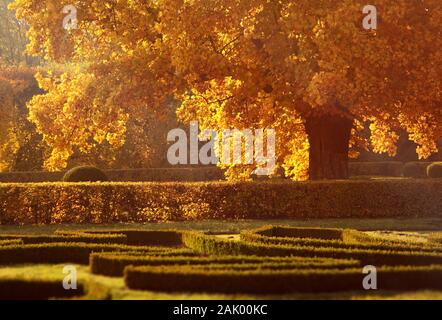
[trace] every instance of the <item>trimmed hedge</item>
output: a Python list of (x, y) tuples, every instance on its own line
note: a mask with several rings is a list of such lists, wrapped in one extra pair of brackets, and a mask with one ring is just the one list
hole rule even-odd
[(151, 247), (118, 245), (112, 244), (97, 244), (75, 243), (46, 243), (42, 244), (15, 245), (5, 246), (0, 246), (0, 265), (7, 265), (29, 263), (75, 263), (87, 265), (89, 262), (89, 255), (94, 252), (112, 252), (116, 251), (125, 252), (139, 252), (147, 255), (152, 254), (163, 254), (168, 251), (173, 252), (178, 255), (182, 255), (191, 254), (191, 251), (187, 249), (172, 249)]
[(23, 244), (23, 241), (20, 239), (9, 239), (7, 240), (0, 240), (0, 246), (17, 245)]
[(57, 280), (41, 280), (33, 279), (33, 280), (17, 278), (18, 279), (8, 278), (0, 278), (0, 300), (47, 300), (53, 298), (68, 298), (79, 297), (85, 294), (86, 291), (83, 284), (79, 282), (76, 290), (65, 290), (62, 285), (61, 281)]
[(427, 173), (428, 177), (433, 178), (442, 178), (442, 162), (437, 162), (433, 163), (427, 167)]
[[(103, 170), (109, 181), (122, 181), (126, 182), (153, 181), (161, 182), (184, 181), (192, 182), (203, 181), (209, 181), (224, 180), (224, 175), (222, 170), (216, 167), (206, 167), (204, 168), (154, 168), (132, 169)], [(60, 172), (52, 172), (36, 171), (34, 172), (0, 172), (0, 182), (11, 183), (28, 183), (51, 182), (57, 182), (62, 180), (66, 171)]]
[(342, 240), (343, 234), (342, 229), (330, 228), (316, 228), (294, 227), (287, 227), (271, 226), (263, 227), (253, 232), (270, 237), (277, 237), (300, 238), (311, 238), (325, 240)]
[(15, 240), (13, 239), (21, 240), (22, 243), (27, 244), (57, 243), (70, 242), (80, 243), (111, 244), (127, 244), (127, 239), (126, 235), (122, 234), (108, 234), (104, 235), (98, 234), (75, 233), (77, 234), (63, 235), (9, 235), (11, 234), (5, 235), (0, 234), (0, 240)]
[[(324, 229), (324, 235), (318, 234), (318, 228), (307, 228), (277, 227), (267, 226), (252, 230), (248, 230), (242, 231), (240, 237), (243, 241), (261, 244), (276, 245), (286, 245), (303, 246), (324, 247), (350, 249), (381, 250), (404, 251), (438, 252), (442, 252), (442, 246), (436, 244), (432, 245), (415, 244), (403, 242), (391, 242), (379, 240), (373, 236), (371, 241), (365, 241), (366, 239), (372, 237), (356, 230), (346, 229)], [(325, 240), (319, 236), (325, 237), (333, 235), (333, 231), (338, 240)], [(356, 236), (358, 232), (361, 236)], [(302, 237), (297, 236), (302, 235)]]
[(430, 162), (420, 162), (416, 161), (414, 162), (409, 162), (405, 163), (402, 170), (402, 174), (404, 177), (419, 178), (426, 178), (427, 176), (427, 167), (432, 163)]
[(195, 232), (187, 232), (183, 234), (183, 241), (186, 246), (201, 254), (212, 255), (246, 255), (269, 256), (287, 256), (310, 257), (319, 257), (341, 259), (354, 259), (358, 260), (364, 265), (374, 265), (378, 266), (385, 265), (419, 265), (442, 264), (442, 253), (433, 253), (417, 251), (366, 250), (364, 249), (350, 249), (326, 247), (318, 247), (298, 245), (266, 245), (243, 241), (228, 241), (214, 237)]
[(152, 255), (150, 256), (106, 253), (95, 253), (90, 255), (90, 265), (92, 273), (110, 276), (122, 276), (125, 267), (130, 265), (137, 266), (150, 265), (148, 266), (171, 265), (216, 265), (219, 267), (227, 264), (239, 267), (253, 269), (257, 268), (274, 269), (322, 268), (325, 269), (335, 268), (354, 267), (359, 266), (359, 262), (355, 260), (332, 259), (322, 258), (288, 257), (267, 257), (245, 256), (212, 256), (208, 257), (194, 256), (165, 255), (161, 256)]
[[(150, 290), (168, 292), (195, 292), (228, 293), (235, 294), (242, 293), (265, 294), (275, 294), (299, 292), (307, 293), (350, 291), (363, 290), (362, 281), (365, 275), (361, 273), (361, 269), (329, 270), (286, 270), (282, 271), (266, 270), (251, 270), (243, 271), (224, 269), (226, 270), (209, 270), (205, 267), (191, 266), (129, 266), (124, 271), (126, 284), (130, 289), (143, 290)], [(388, 267), (378, 268), (377, 273), (379, 287), (383, 290), (395, 290), (442, 289), (442, 266), (427, 266), (425, 267)]]
[(436, 233), (431, 233), (428, 238), (428, 239), (431, 243), (442, 244), (442, 232), (438, 232)]
[(108, 178), (104, 172), (98, 168), (93, 166), (78, 166), (80, 167), (75, 167), (66, 172), (63, 177), (63, 182), (103, 182), (108, 181)]
[(386, 176), (397, 177), (401, 176), (403, 164), (402, 162), (394, 161), (365, 162), (350, 161), (349, 164), (349, 176)]
[(169, 230), (162, 230), (154, 231), (150, 230), (120, 229), (115, 229), (111, 230), (95, 230), (73, 231), (56, 231), (55, 233), (58, 235), (76, 237), (80, 237), (84, 235), (88, 235), (92, 238), (102, 238), (110, 237), (110, 238), (121, 235), (124, 239), (125, 243), (129, 245), (158, 246), (178, 246), (182, 245), (182, 238), (181, 231)]
[(172, 220), (266, 218), (340, 218), (409, 217), (440, 216), (442, 212), (442, 180), (405, 180), (344, 181), (323, 181), (296, 183), (292, 182), (262, 182), (232, 183), (222, 182), (200, 183), (88, 183), (72, 184), (68, 183), (40, 184), (0, 184), (0, 224), (103, 223)]

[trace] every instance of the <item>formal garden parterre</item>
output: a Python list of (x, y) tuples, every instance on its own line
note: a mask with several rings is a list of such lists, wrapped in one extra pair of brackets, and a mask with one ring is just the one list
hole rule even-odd
[[(0, 283), (5, 290), (1, 290), (5, 299), (46, 299), (50, 298), (97, 299), (110, 299), (117, 298), (112, 284), (119, 280), (126, 291), (153, 297), (168, 294), (170, 299), (181, 295), (230, 298), (234, 296), (257, 298), (270, 295), (274, 298), (310, 294), (329, 294), (333, 297), (342, 297), (349, 293), (361, 296), (370, 295), (362, 286), (364, 275), (361, 271), (365, 265), (377, 266), (378, 291), (403, 293), (430, 290), (434, 292), (442, 291), (442, 246), (440, 242), (441, 233), (430, 233), (426, 243), (421, 245), (401, 240), (393, 240), (380, 236), (373, 236), (357, 230), (326, 228), (302, 228), (278, 226), (266, 226), (251, 230), (243, 230), (238, 238), (232, 240), (218, 235), (195, 231), (130, 229), (60, 231), (50, 235), (2, 234), (0, 238)], [(71, 264), (81, 269), (77, 290), (65, 290), (61, 282), (63, 278), (62, 267)], [(5, 268), (10, 272), (1, 272)]]

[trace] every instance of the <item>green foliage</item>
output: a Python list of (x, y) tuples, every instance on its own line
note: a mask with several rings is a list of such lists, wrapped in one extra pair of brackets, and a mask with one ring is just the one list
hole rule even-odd
[[(156, 231), (148, 230), (114, 229), (114, 230), (81, 231), (79, 232), (57, 231), (56, 234), (63, 235), (67, 235), (74, 238), (86, 235), (92, 239), (105, 239), (107, 238), (112, 239), (117, 238), (120, 236), (124, 238), (124, 243), (131, 245), (158, 246), (177, 246), (182, 244), (181, 236), (181, 232), (165, 230)], [(111, 241), (114, 243), (119, 243), (115, 241)]]
[(63, 182), (103, 182), (108, 180), (107, 176), (103, 171), (98, 168), (91, 166), (79, 166), (72, 169), (65, 173), (63, 177)]
[[(312, 269), (300, 270), (284, 270), (276, 272), (272, 270), (228, 270), (230, 269), (212, 270), (203, 266), (130, 266), (125, 269), (125, 281), (127, 286), (132, 289), (143, 290), (153, 290), (171, 292), (190, 292), (245, 293), (270, 294), (275, 293), (306, 292), (331, 292), (361, 290), (361, 269), (327, 270), (316, 270)], [(382, 280), (382, 288), (386, 290), (413, 290), (425, 288), (442, 289), (442, 266), (426, 266), (424, 267), (383, 267), (378, 269), (378, 275)]]
[[(418, 246), (407, 243), (384, 242), (361, 231), (342, 229), (298, 228), (268, 226), (253, 230), (243, 230), (240, 241), (232, 241), (199, 232), (174, 230), (157, 231), (133, 229), (57, 231), (52, 235), (23, 235), (5, 234), (0, 237), (0, 265), (74, 263), (89, 266), (93, 274), (117, 277), (123, 277), (128, 289), (168, 292), (192, 292), (268, 294), (336, 292), (361, 290), (361, 268), (366, 265), (375, 265), (384, 290), (395, 290), (442, 289), (442, 254), (440, 244), (432, 240), (440, 238), (438, 234), (430, 235), (428, 244)], [(37, 298), (67, 297), (56, 292), (46, 279), (34, 283), (38, 291), (28, 293), (29, 284), (23, 281), (30, 281), (17, 276), (8, 280), (0, 277), (0, 286), (5, 280), (5, 287), (12, 291), (12, 296), (19, 298), (33, 295)], [(81, 290), (73, 298), (107, 299), (112, 294), (100, 285), (89, 281), (81, 281)]]
[(103, 235), (99, 234), (75, 233), (76, 234), (64, 235), (0, 235), (0, 240), (19, 240), (25, 244), (55, 243), (60, 243), (64, 242), (73, 243), (100, 243), (107, 244), (105, 243), (120, 244), (127, 244), (127, 237), (122, 234), (115, 234)]
[(430, 234), (428, 240), (429, 238), (429, 241), (436, 243), (442, 244), (442, 232), (438, 232), (436, 233), (432, 233)]
[(148, 256), (139, 254), (135, 255), (131, 254), (99, 253), (95, 253), (91, 255), (90, 264), (92, 273), (110, 276), (122, 276), (125, 267), (131, 265), (136, 266), (151, 265), (149, 266), (172, 265), (203, 265), (210, 266), (214, 265), (221, 266), (227, 265), (246, 268), (255, 268), (257, 267), (269, 269), (288, 268), (292, 269), (301, 268), (335, 268), (354, 267), (359, 265), (358, 261), (352, 260), (320, 258), (278, 257), (237, 256), (206, 256), (202, 257), (195, 254), (183, 256), (172, 251), (166, 254)]
[(0, 279), (0, 286), (3, 290), (0, 290), (0, 300), (47, 300), (53, 298), (63, 298), (65, 299), (80, 296), (86, 293), (83, 283), (77, 283), (77, 290), (65, 290), (61, 284), (61, 282), (57, 280), (31, 280), (24, 278), (10, 278)]
[(442, 162), (437, 162), (433, 163), (427, 167), (427, 173), (428, 177), (433, 178), (442, 178)]
[(129, 246), (117, 244), (75, 243), (70, 243), (66, 242), (62, 243), (43, 243), (36, 244), (32, 244), (0, 246), (0, 264), (5, 265), (31, 263), (68, 263), (89, 264), (89, 255), (93, 252), (111, 252), (117, 251), (133, 252), (131, 251), (150, 253), (156, 253), (163, 250), (154, 247), (136, 246)]
[(291, 256), (314, 257), (319, 257), (341, 259), (357, 259), (364, 265), (417, 265), (442, 264), (442, 253), (436, 253), (410, 250), (406, 251), (397, 251), (390, 247), (382, 250), (363, 249), (359, 248), (352, 249), (348, 248), (335, 248), (331, 246), (308, 246), (304, 244), (299, 244), (295, 245), (291, 244), (280, 245), (272, 244), (261, 244), (245, 241), (236, 242), (223, 240), (213, 236), (203, 235), (194, 231), (194, 233), (183, 233), (183, 241), (186, 246), (201, 254), (212, 255), (247, 255), (270, 256)]
[[(383, 241), (374, 237), (366, 235), (365, 233), (349, 229), (333, 229), (311, 228), (301, 228), (279, 227), (268, 226), (253, 230), (246, 230), (241, 232), (241, 240), (253, 243), (271, 245), (284, 245), (337, 248), (348, 249), (382, 250), (401, 251), (442, 252), (442, 246), (407, 243), (409, 242), (398, 243)], [(330, 235), (331, 230), (336, 233), (336, 237), (329, 240), (318, 237), (319, 230), (324, 230), (324, 235)]]

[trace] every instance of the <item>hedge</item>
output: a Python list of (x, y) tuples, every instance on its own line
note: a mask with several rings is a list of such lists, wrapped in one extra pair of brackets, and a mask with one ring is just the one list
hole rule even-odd
[(417, 180), (395, 180), (349, 181), (323, 181), (298, 183), (290, 182), (259, 182), (237, 183), (218, 182), (198, 183), (89, 183), (69, 184), (59, 183), (37, 184), (0, 184), (0, 224), (106, 223), (172, 220), (266, 218), (340, 218), (411, 217), (440, 216), (442, 212), (442, 180), (437, 179)]
[(100, 169), (96, 167), (92, 166), (79, 166), (71, 169), (64, 174), (63, 179), (64, 182), (104, 182), (109, 180), (106, 174)]
[(428, 240), (432, 243), (438, 244), (442, 244), (442, 232), (438, 232), (434, 233), (431, 233), (428, 238)]
[[(260, 228), (252, 230), (245, 230), (240, 233), (240, 240), (262, 244), (277, 245), (307, 246), (352, 249), (381, 250), (406, 251), (442, 252), (442, 246), (434, 244), (416, 244), (404, 242), (392, 242), (379, 240), (375, 237), (370, 241), (365, 240), (371, 237), (357, 230), (345, 229), (300, 228), (264, 226)], [(323, 239), (334, 234), (338, 240), (325, 240)], [(321, 229), (325, 232), (321, 235), (320, 233)], [(356, 236), (357, 233), (363, 234), (360, 236)]]
[(368, 250), (362, 249), (349, 249), (326, 247), (318, 247), (298, 245), (266, 245), (243, 241), (228, 241), (196, 232), (187, 232), (183, 234), (183, 242), (189, 248), (201, 254), (212, 255), (246, 255), (269, 256), (286, 256), (319, 257), (341, 259), (354, 259), (358, 260), (364, 265), (419, 265), (442, 264), (442, 253), (433, 253), (417, 251)]
[(427, 176), (430, 178), (442, 178), (442, 162), (436, 162), (434, 163), (433, 163), (427, 167)]
[(150, 265), (148, 266), (171, 265), (215, 265), (219, 266), (227, 264), (253, 269), (254, 268), (276, 269), (281, 268), (285, 269), (308, 268), (339, 268), (359, 266), (359, 262), (355, 260), (334, 259), (322, 258), (290, 257), (268, 257), (246, 256), (212, 256), (208, 257), (198, 256), (183, 256), (167, 254), (161, 256), (155, 255), (148, 256), (144, 255), (138, 255), (106, 253), (93, 253), (90, 257), (90, 265), (92, 273), (109, 276), (122, 276), (125, 267), (130, 265), (139, 266)]
[(17, 245), (23, 244), (23, 241), (20, 239), (10, 239), (8, 240), (0, 240), (0, 246)]
[(427, 176), (427, 167), (433, 162), (427, 162), (415, 161), (413, 162), (409, 162), (405, 163), (403, 169), (402, 168), (402, 173), (404, 177), (421, 178), (426, 178)]
[[(231, 270), (209, 270), (203, 267), (193, 266), (130, 266), (125, 269), (125, 283), (130, 289), (143, 290), (150, 290), (168, 292), (193, 292), (228, 293), (235, 294), (242, 293), (265, 294), (275, 294), (299, 292), (307, 293), (350, 291), (363, 290), (362, 281), (365, 276), (360, 269), (328, 270), (286, 270), (282, 271), (266, 270), (249, 270), (245, 271)], [(377, 269), (377, 280), (378, 288), (385, 290), (397, 290), (442, 289), (442, 266), (427, 266), (425, 267), (385, 267)]]
[[(122, 181), (126, 182), (133, 181), (159, 181), (163, 182), (172, 181), (209, 181), (224, 180), (224, 175), (222, 170), (216, 167), (208, 167), (204, 168), (155, 168), (133, 169), (103, 170), (110, 181)], [(55, 182), (62, 181), (65, 171), (59, 172), (32, 171), (28, 172), (0, 172), (0, 182), (21, 183)]]
[(22, 243), (27, 244), (57, 243), (69, 242), (84, 243), (89, 243), (120, 244), (127, 244), (127, 237), (123, 234), (105, 234), (107, 235), (96, 234), (98, 235), (82, 233), (76, 233), (78, 234), (64, 235), (13, 235), (9, 234), (5, 235), (0, 234), (0, 240), (15, 240), (13, 239), (21, 240)]
[(46, 243), (42, 244), (14, 245), (4, 246), (0, 246), (0, 265), (7, 265), (29, 263), (75, 263), (87, 265), (89, 262), (89, 255), (94, 252), (111, 252), (115, 251), (136, 252), (143, 252), (143, 254), (162, 254), (168, 250), (177, 254), (182, 255), (191, 254), (191, 251), (187, 249), (172, 249), (149, 247), (106, 244), (67, 243)]
[(117, 229), (113, 229), (111, 230), (94, 230), (72, 231), (58, 231), (54, 232), (58, 235), (76, 237), (80, 237), (84, 235), (88, 235), (92, 238), (99, 238), (113, 237), (120, 235), (125, 238), (125, 243), (129, 245), (158, 246), (178, 246), (182, 245), (182, 238), (181, 231), (169, 230), (155, 230)]
[(350, 161), (349, 164), (349, 176), (386, 176), (397, 177), (401, 176), (403, 164), (402, 162), (394, 161), (365, 162)]
[(42, 280), (32, 279), (32, 280), (21, 278), (0, 278), (0, 300), (47, 300), (53, 298), (68, 298), (79, 297), (85, 294), (86, 290), (81, 282), (77, 283), (77, 290), (66, 290), (64, 289), (60, 280)]

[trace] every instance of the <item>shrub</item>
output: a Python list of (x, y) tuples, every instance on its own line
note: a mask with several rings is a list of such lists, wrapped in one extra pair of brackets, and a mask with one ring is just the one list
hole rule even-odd
[(325, 247), (317, 247), (301, 245), (279, 245), (261, 244), (243, 241), (236, 242), (228, 241), (196, 232), (187, 232), (183, 234), (183, 241), (186, 246), (201, 254), (212, 255), (246, 255), (269, 256), (288, 256), (311, 257), (317, 257), (341, 259), (354, 259), (358, 260), (364, 265), (373, 265), (377, 266), (384, 265), (419, 265), (442, 264), (442, 253), (435, 253), (420, 251), (404, 251), (356, 249)]
[(433, 178), (442, 178), (442, 162), (437, 162), (433, 163), (427, 167), (427, 173), (428, 177)]
[(442, 244), (442, 232), (438, 232), (434, 233), (431, 233), (428, 238), (429, 241), (434, 243), (441, 244)]
[(109, 253), (95, 253), (90, 256), (90, 265), (93, 273), (109, 276), (122, 276), (125, 267), (130, 265), (137, 266), (150, 265), (148, 266), (171, 265), (215, 265), (219, 268), (227, 264), (236, 268), (249, 269), (263, 268), (270, 269), (288, 269), (311, 268), (321, 268), (328, 269), (333, 268), (354, 267), (359, 266), (359, 262), (354, 260), (333, 259), (321, 258), (289, 257), (268, 257), (246, 256), (216, 256), (204, 257), (192, 255), (184, 256), (175, 254), (173, 251), (168, 254), (160, 255), (132, 255), (123, 253), (119, 254)]
[[(442, 246), (436, 245), (426, 245), (403, 242), (396, 243), (394, 242), (382, 241), (376, 242), (377, 238), (369, 236), (362, 232), (356, 230), (346, 229), (324, 229), (324, 236), (334, 236), (336, 239), (328, 240), (322, 239), (318, 237), (319, 228), (302, 228), (265, 226), (254, 230), (246, 230), (242, 231), (240, 237), (242, 241), (268, 245), (284, 245), (303, 246), (322, 247), (352, 249), (379, 250), (406, 251), (437, 252), (442, 252)], [(358, 238), (356, 234), (362, 234)], [(302, 234), (305, 237), (297, 237)], [(372, 238), (370, 242), (366, 240)]]
[(255, 234), (256, 233), (267, 236), (274, 237), (304, 238), (312, 238), (326, 240), (342, 240), (342, 233), (343, 233), (341, 229), (325, 228), (321, 228), (285, 227), (271, 226), (269, 227), (264, 227), (261, 229), (255, 230)]
[(0, 300), (47, 300), (53, 298), (69, 298), (78, 297), (86, 293), (82, 282), (78, 283), (76, 290), (65, 290), (59, 280), (46, 280), (18, 278), (6, 278), (4, 279), (0, 279)]
[(104, 183), (100, 184), (88, 183), (70, 184), (64, 183), (28, 184), (0, 184), (0, 224), (32, 224), (87, 223), (143, 222), (151, 220), (152, 216), (147, 217), (141, 213), (147, 208), (151, 212), (167, 212), (170, 220), (183, 220), (190, 219), (187, 214), (190, 206), (205, 208), (197, 219), (236, 219), (317, 218), (340, 218), (411, 217), (440, 216), (442, 212), (442, 181), (437, 179), (417, 180), (405, 180), (344, 181), (326, 181), (295, 183), (289, 182), (258, 183), (254, 182), (235, 183), (221, 182), (197, 183)]
[(21, 239), (17, 239), (13, 238), (13, 239), (0, 240), (0, 246), (16, 245), (23, 244), (23, 241)]
[(182, 245), (182, 231), (166, 230), (153, 231), (151, 230), (104, 230), (84, 231), (95, 235), (118, 234), (123, 234), (127, 239), (127, 244), (130, 245), (158, 246), (178, 246)]
[[(117, 251), (134, 252), (141, 252), (148, 254), (164, 252), (165, 248), (128, 246), (124, 245), (108, 244), (65, 243), (45, 243), (41, 244), (15, 245), (4, 246), (0, 246), (0, 265), (5, 265), (29, 263), (68, 263), (89, 264), (89, 255), (93, 252), (112, 252)], [(179, 253), (187, 252), (190, 250), (178, 249)]]
[[(154, 290), (166, 292), (203, 292), (232, 293), (275, 294), (299, 292), (308, 292), (312, 293), (325, 292), (353, 291), (362, 290), (361, 282), (362, 276), (360, 269), (328, 270), (316, 270), (312, 269), (300, 270), (284, 270), (280, 271), (268, 270), (231, 270), (227, 268), (223, 270), (208, 269), (204, 266), (129, 266), (124, 271), (126, 284), (130, 289), (143, 290)], [(378, 268), (378, 278), (383, 290), (397, 290), (442, 289), (442, 266), (427, 266), (423, 267), (386, 267)]]
[(404, 177), (419, 178), (426, 178), (427, 174), (426, 175), (427, 168), (430, 163), (428, 162), (409, 162), (405, 163), (402, 170), (402, 174)]
[(388, 161), (366, 162), (361, 162), (355, 161), (349, 163), (349, 176), (384, 176), (399, 177), (401, 174), (402, 166), (402, 162), (394, 161)]
[[(103, 170), (110, 181), (122, 181), (127, 182), (132, 181), (136, 182), (143, 181), (151, 181), (164, 182), (181, 181), (185, 182), (210, 181), (224, 180), (223, 171), (217, 167), (198, 167), (194, 168), (155, 168), (133, 169)], [(63, 179), (63, 175), (67, 172), (28, 171), (21, 171), (19, 172), (0, 172), (0, 182), (19, 183), (57, 182)]]
[(98, 235), (82, 233), (80, 233), (75, 233), (63, 235), (58, 234), (52, 235), (0, 235), (0, 240), (8, 240), (17, 239), (26, 244), (58, 243), (62, 243), (64, 242), (68, 243), (72, 242), (77, 243), (93, 243), (97, 244), (101, 243), (106, 244), (127, 244), (127, 237), (122, 234), (107, 234), (103, 235), (99, 234)]
[(105, 173), (101, 170), (93, 166), (79, 166), (72, 169), (65, 173), (63, 177), (63, 182), (100, 182), (107, 181), (108, 179)]

